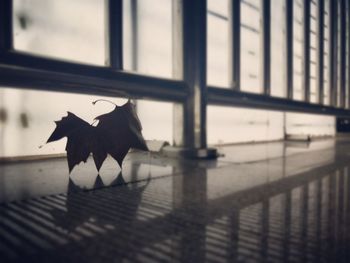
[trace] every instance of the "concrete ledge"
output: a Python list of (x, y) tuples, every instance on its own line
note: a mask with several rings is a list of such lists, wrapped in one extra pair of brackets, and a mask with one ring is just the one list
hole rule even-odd
[(168, 146), (164, 146), (166, 147), (163, 147), (160, 153), (161, 154), (167, 157), (178, 158), (199, 159), (216, 159), (218, 156), (217, 150), (214, 148), (193, 149), (178, 147)]
[(287, 134), (286, 136), (286, 140), (289, 141), (298, 141), (309, 142), (311, 141), (311, 137), (310, 135), (298, 134)]

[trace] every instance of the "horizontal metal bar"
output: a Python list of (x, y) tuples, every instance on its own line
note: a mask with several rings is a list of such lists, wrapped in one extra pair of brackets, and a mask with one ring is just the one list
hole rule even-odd
[[(145, 98), (175, 102), (184, 102), (188, 95), (188, 88), (185, 82), (139, 75), (122, 72), (117, 72), (108, 68), (71, 63), (35, 57), (28, 55), (14, 53), (0, 54), (0, 85), (7, 87), (25, 88), (41, 90), (98, 95), (115, 96), (138, 98)], [(282, 111), (300, 112), (350, 117), (350, 111), (342, 109), (303, 102), (261, 95), (214, 87), (208, 87), (208, 104), (236, 107), (244, 107)]]
[(134, 98), (146, 98), (165, 101), (183, 102), (187, 97), (189, 91), (185, 82), (139, 75), (123, 72), (118, 72), (109, 68), (103, 67), (76, 64), (68, 62), (56, 61), (49, 59), (34, 57), (27, 55), (12, 53), (0, 54), (0, 85), (3, 86), (41, 90), (66, 92), (71, 93), (93, 94)]
[(259, 6), (255, 5), (250, 2), (243, 0), (240, 1), (240, 2), (253, 10), (256, 10), (254, 11), (258, 12), (260, 11)]
[(208, 87), (208, 104), (213, 105), (233, 107), (240, 107), (262, 109), (277, 111), (299, 112), (304, 113), (309, 113), (327, 115), (333, 115), (337, 116), (350, 117), (350, 110), (343, 109), (315, 104), (311, 104), (306, 102), (300, 101), (295, 101), (287, 99), (267, 96), (263, 95), (256, 94), (236, 91), (231, 89), (226, 89), (210, 86), (212, 87)]
[(260, 33), (260, 29), (256, 29), (255, 27), (251, 26), (241, 23), (240, 25), (241, 29), (245, 29), (253, 33), (258, 34)]
[(207, 10), (207, 14), (219, 19), (226, 21), (228, 21), (228, 17), (221, 14), (217, 12), (211, 10)]

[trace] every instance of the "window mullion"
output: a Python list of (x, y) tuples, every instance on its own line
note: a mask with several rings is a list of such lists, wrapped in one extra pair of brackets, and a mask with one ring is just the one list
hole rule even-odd
[(262, 64), (261, 70), (263, 93), (266, 95), (270, 95), (271, 91), (271, 30), (270, 26), (271, 18), (271, 5), (270, 0), (263, 0), (262, 5), (262, 25), (261, 30), (262, 28), (262, 33), (261, 35), (262, 39), (261, 43), (262, 47), (261, 49), (262, 53), (261, 66)]
[(303, 13), (303, 35), (304, 39), (303, 54), (303, 81), (304, 99), (306, 102), (310, 102), (310, 7), (311, 3), (310, 0), (304, 0)]
[(106, 30), (106, 36), (107, 40), (106, 43), (107, 47), (106, 49), (107, 55), (106, 53), (107, 60), (106, 64), (115, 70), (119, 70), (123, 69), (123, 37), (123, 11), (122, 4), (123, 0), (106, 0), (106, 12), (107, 26), (108, 30)]
[(320, 0), (318, 1), (317, 10), (317, 61), (317, 74), (316, 78), (317, 78), (318, 100), (319, 104), (324, 104), (324, 0)]
[(229, 30), (228, 34), (229, 38), (229, 79), (230, 87), (236, 90), (240, 90), (240, 46), (241, 42), (240, 37), (240, 32), (241, 28), (240, 21), (240, 10), (241, 0), (229, 0)]
[(188, 1), (176, 0), (173, 7), (173, 27), (174, 25), (173, 34), (176, 36), (173, 48), (174, 60), (174, 77), (181, 78), (185, 81), (188, 88), (188, 96), (185, 102), (181, 105), (176, 105), (174, 109), (174, 141), (176, 146), (181, 146), (187, 149), (205, 149), (207, 145), (206, 138), (206, 108), (207, 104), (206, 69), (206, 50), (207, 10), (207, 0), (194, 0)]
[(286, 49), (286, 78), (287, 98), (289, 99), (293, 99), (293, 0), (286, 0), (286, 37), (285, 41)]
[(0, 3), (0, 51), (12, 50), (13, 46), (13, 37), (12, 16), (12, 1), (10, 0), (1, 0)]
[(340, 105), (341, 107), (345, 107), (345, 95), (346, 75), (346, 68), (345, 70), (346, 64), (346, 56), (345, 58), (346, 50), (346, 20), (346, 15), (345, 0), (340, 0), (340, 81)]
[(346, 74), (348, 74), (347, 84), (346, 84), (348, 92), (348, 108), (350, 108), (350, 38), (349, 40), (350, 34), (350, 2), (348, 1), (346, 1), (346, 14), (347, 18), (346, 25), (347, 36), (346, 36), (347, 54), (347, 64), (348, 66)]
[(335, 86), (336, 80), (335, 70), (336, 68), (336, 59), (335, 61), (336, 55), (336, 22), (336, 5), (335, 1), (330, 0), (329, 3), (329, 37), (328, 35), (329, 43), (329, 60), (328, 83), (329, 87), (328, 87), (330, 94), (330, 105), (332, 106), (336, 106), (336, 84)]

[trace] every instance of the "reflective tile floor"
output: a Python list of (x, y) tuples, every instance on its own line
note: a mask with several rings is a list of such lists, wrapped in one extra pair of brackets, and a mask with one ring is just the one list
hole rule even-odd
[(98, 176), (91, 161), (81, 165), (69, 176), (65, 159), (2, 164), (0, 170), (0, 262), (350, 262), (350, 174), (350, 139), (316, 141), (310, 144), (277, 142), (273, 143), (239, 145), (219, 147), (222, 157), (215, 161), (176, 160), (153, 155), (135, 152), (129, 154), (121, 172), (113, 160), (108, 160)]

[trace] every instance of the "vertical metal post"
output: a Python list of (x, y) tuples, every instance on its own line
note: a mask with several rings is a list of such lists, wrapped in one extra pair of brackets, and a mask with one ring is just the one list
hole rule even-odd
[(285, 40), (286, 50), (286, 78), (287, 98), (289, 99), (293, 99), (293, 0), (286, 0), (286, 36)]
[(138, 21), (138, 5), (137, 0), (131, 0), (130, 4), (131, 10), (131, 49), (132, 55), (131, 68), (133, 71), (137, 71), (138, 69)]
[[(194, 0), (190, 1), (180, 0), (174, 0), (173, 13), (173, 38), (175, 41), (173, 50), (174, 66), (174, 77), (181, 78), (188, 84), (189, 94), (187, 100), (183, 105), (175, 105), (174, 110), (174, 142), (176, 146), (182, 146), (188, 149), (205, 149), (207, 145), (206, 142), (206, 107), (207, 103), (206, 84), (206, 46), (207, 0)], [(202, 150), (199, 157), (206, 157)]]
[(228, 54), (229, 62), (229, 82), (231, 87), (236, 90), (240, 90), (240, 41), (241, 43), (240, 36), (240, 8), (241, 0), (229, 0), (229, 29), (229, 34), (228, 32), (229, 40), (229, 56)]
[(1, 0), (0, 3), (0, 52), (12, 49), (13, 47), (13, 38), (12, 17), (12, 0)]
[[(131, 44), (130, 42), (131, 48), (131, 70), (137, 72), (139, 68), (138, 66), (139, 56), (139, 51), (138, 47), (139, 43), (138, 34), (138, 0), (130, 0), (130, 9), (131, 39)], [(136, 112), (139, 113), (139, 103), (137, 100), (133, 100), (133, 102), (135, 106)]]
[(207, 19), (207, 0), (193, 0), (191, 1), (183, 1), (184, 8), (183, 13), (184, 28), (183, 30), (184, 44), (183, 55), (184, 79), (189, 87), (189, 95), (186, 104), (186, 121), (188, 129), (186, 133), (186, 145), (190, 148), (206, 148), (206, 106), (207, 102), (206, 89), (206, 64), (207, 60), (206, 57), (207, 47), (206, 43)]
[(310, 7), (311, 3), (310, 0), (304, 0), (303, 19), (303, 38), (304, 42), (303, 49), (303, 78), (304, 100), (307, 102), (311, 101), (310, 100), (310, 15), (311, 15), (310, 11)]
[[(177, 79), (182, 80), (184, 79), (183, 54), (184, 43), (183, 34), (183, 27), (184, 29), (183, 20), (183, 0), (172, 0), (172, 23), (173, 27), (172, 32), (172, 56), (173, 64), (172, 71), (173, 78)], [(135, 1), (137, 0), (132, 0)]]
[[(172, 50), (173, 70), (173, 78), (182, 80), (184, 79), (183, 54), (184, 43), (183, 36), (183, 5), (182, 0), (172, 0), (172, 23), (173, 27), (172, 34), (172, 42), (173, 46)], [(185, 133), (187, 129), (185, 121), (185, 104), (175, 103), (173, 106), (173, 140), (174, 146), (185, 146)]]
[(345, 108), (345, 104), (346, 84), (346, 9), (345, 0), (340, 0), (340, 52), (340, 84), (340, 106), (344, 108)]
[(318, 97), (319, 104), (324, 104), (324, 0), (318, 0), (317, 11), (317, 65), (317, 74), (316, 78), (317, 82), (317, 86), (319, 98)]
[(339, 9), (338, 8), (339, 0), (334, 0), (333, 3), (333, 19), (335, 20), (333, 24), (334, 28), (333, 33), (333, 39), (334, 43), (333, 47), (334, 51), (334, 58), (333, 56), (334, 62), (333, 60), (334, 68), (333, 67), (334, 72), (333, 73), (334, 77), (333, 82), (334, 80), (333, 87), (333, 94), (334, 100), (333, 98), (334, 103), (333, 106), (339, 106), (338, 103), (338, 51), (338, 33), (339, 35), (338, 28), (338, 18), (339, 12), (338, 14)]
[(348, 94), (348, 106), (350, 109), (350, 38), (350, 2), (348, 1), (346, 1), (346, 22), (346, 28), (347, 32), (346, 43), (348, 51), (347, 56), (347, 64), (348, 66), (346, 74), (348, 75), (347, 84), (346, 83)]
[(329, 54), (328, 59), (329, 57), (328, 83), (328, 87), (330, 99), (330, 103), (331, 107), (336, 105), (335, 94), (336, 87), (334, 87), (334, 80), (337, 78), (334, 75), (335, 63), (334, 65), (335, 60), (334, 59), (336, 54), (335, 51), (335, 43), (334, 39), (335, 33), (335, 29), (334, 25), (336, 24), (336, 19), (335, 21), (336, 16), (334, 10), (334, 1), (329, 0), (329, 34), (328, 38), (329, 42), (329, 48), (328, 52)]
[(108, 52), (106, 62), (107, 65), (114, 69), (119, 70), (123, 69), (123, 40), (122, 42), (123, 36), (123, 27), (122, 4), (123, 0), (107, 0), (106, 5), (107, 11), (106, 9), (107, 27), (108, 28), (107, 35), (107, 47), (106, 51)]
[(262, 25), (261, 29), (262, 35), (261, 33), (262, 41), (261, 40), (262, 62), (261, 68), (262, 76), (262, 81), (263, 93), (266, 95), (270, 95), (271, 89), (271, 83), (270, 78), (271, 80), (271, 29), (270, 25), (271, 19), (271, 5), (270, 0), (262, 0), (262, 7), (261, 11), (262, 15)]

